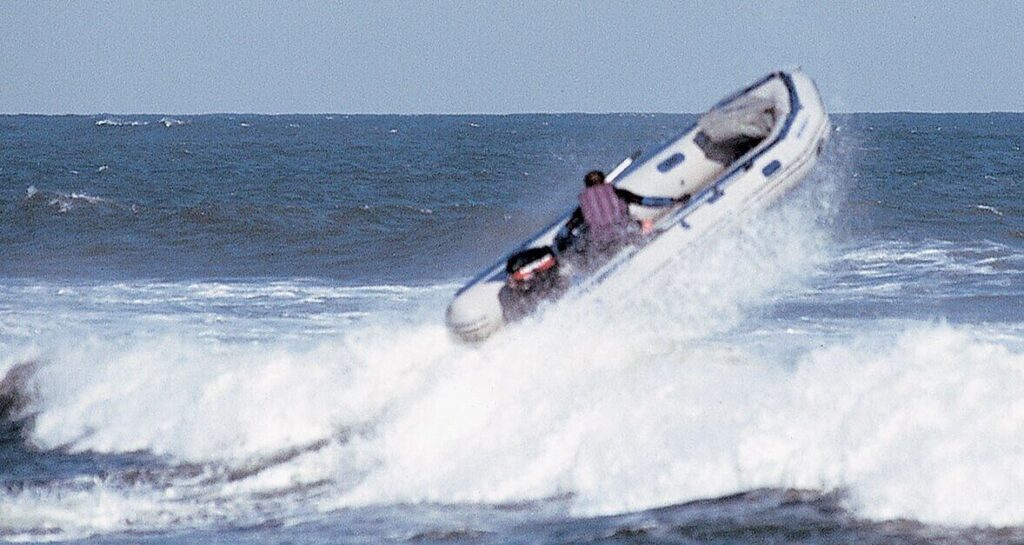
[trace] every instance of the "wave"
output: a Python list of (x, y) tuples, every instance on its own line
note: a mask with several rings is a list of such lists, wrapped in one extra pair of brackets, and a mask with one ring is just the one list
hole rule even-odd
[[(488, 465), (490, 433), (480, 433), (479, 426), (509, 430), (504, 446), (526, 441), (557, 442), (558, 414), (521, 414), (524, 407), (548, 405), (571, 419), (576, 408), (563, 390), (596, 377), (589, 368), (614, 376), (618, 368), (643, 362), (632, 351), (650, 342), (656, 315), (591, 296), (572, 306), (554, 308), (541, 319), (529, 321), (482, 350), (453, 344), (441, 322), (443, 303), (421, 304), (451, 295), (455, 285), (432, 286), (421, 291), (399, 286), (373, 287), (370, 297), (403, 314), (381, 312), (330, 339), (312, 343), (279, 334), (259, 338), (255, 344), (234, 341), (234, 332), (252, 325), (223, 308), (245, 309), (265, 298), (305, 299), (302, 285), (235, 286), (218, 283), (191, 284), (66, 287), (66, 306), (81, 309), (84, 330), (65, 317), (46, 343), (34, 338), (7, 361), (42, 361), (28, 383), (34, 417), (28, 440), (41, 451), (117, 453), (145, 452), (180, 464), (208, 468), (209, 481), (185, 483), (171, 472), (160, 484), (121, 490), (119, 484), (106, 478), (84, 488), (62, 478), (4, 494), (6, 504), (16, 506), (25, 531), (40, 527), (39, 513), (69, 512), (63, 531), (103, 532), (87, 509), (79, 519), (69, 514), (111, 495), (111, 518), (134, 528), (154, 527), (167, 520), (188, 520), (180, 524), (202, 524), (219, 519), (208, 503), (194, 505), (197, 494), (242, 512), (261, 511), (264, 497), (325, 510), (364, 503), (390, 503), (425, 491), (391, 489), (384, 483), (407, 471), (405, 453), (391, 452), (391, 443), (421, 416), (425, 427), (410, 440), (426, 440), (420, 433), (448, 429), (424, 445), (424, 463), (435, 463), (434, 454), (452, 455), (447, 464), (417, 472), (443, 479), (451, 477), (460, 459), (473, 467)], [(685, 274), (701, 275), (732, 262), (736, 272), (761, 277), (737, 290), (722, 276), (696, 287), (682, 281), (665, 288), (680, 299), (718, 303), (674, 309), (678, 318), (705, 324), (667, 339), (677, 346), (728, 328), (739, 319), (746, 300), (759, 298), (806, 263), (807, 238), (785, 244), (780, 241), (747, 242), (723, 243)], [(438, 501), (517, 501), (549, 497), (549, 487), (570, 484), (563, 476), (532, 488), (499, 483), (495, 493), (470, 472), (462, 485), (479, 494), (456, 490), (426, 499)], [(183, 307), (205, 318), (197, 325), (145, 320), (136, 299), (156, 301), (180, 315)], [(509, 472), (535, 455), (521, 445), (516, 460), (499, 461)], [(163, 497), (166, 486), (190, 490), (187, 499)], [(635, 294), (652, 305), (666, 293), (654, 290)], [(600, 316), (634, 317), (635, 323), (606, 323)], [(487, 406), (496, 403), (526, 403), (495, 411)], [(703, 288), (733, 289), (724, 298)], [(130, 507), (140, 495), (140, 504), (157, 507), (134, 510)], [(734, 260), (736, 251), (762, 259)], [(25, 286), (23, 296), (32, 297), (38, 286)], [(578, 337), (590, 346), (563, 342)], [(103, 323), (103, 332), (88, 328)], [(305, 323), (318, 319), (311, 311)]]
[(415, 286), (391, 285), (344, 286), (312, 280), (290, 280), (240, 281), (236, 280), (171, 282), (157, 281), (110, 282), (69, 284), (32, 281), (10, 281), (0, 284), (0, 296), (14, 311), (15, 319), (0, 319), (0, 346), (6, 343), (38, 344), (39, 339), (100, 337), (104, 339), (134, 339), (140, 331), (160, 332), (172, 329), (175, 336), (231, 342), (280, 343), (284, 341), (308, 342), (325, 336), (341, 334), (355, 326), (371, 323), (407, 323), (435, 316), (437, 305), (442, 305), (457, 286), (453, 284)]
[(372, 444), (384, 461), (356, 488), (338, 500), (340, 505), (380, 502), (510, 502), (572, 493), (577, 514), (630, 511), (759, 488), (848, 489), (859, 513), (882, 519), (902, 517), (947, 524), (1021, 524), (1024, 519), (1024, 481), (1012, 477), (1014, 463), (1024, 452), (1019, 434), (1024, 418), (1016, 408), (1023, 392), (1024, 352), (986, 338), (986, 333), (941, 326), (911, 326), (897, 337), (861, 338), (809, 351), (788, 365), (735, 346), (648, 349), (642, 356), (592, 338), (586, 340), (595, 347), (567, 359), (486, 363), (432, 389)]
[(34, 421), (28, 437), (37, 448), (119, 453), (144, 451), (202, 469), (203, 477), (182, 478), (174, 465), (154, 483), (125, 487), (114, 473), (99, 481), (51, 482), (0, 492), (9, 510), (21, 510), (27, 529), (57, 510), (74, 517), (72, 527), (108, 531), (83, 506), (96, 503), (117, 528), (159, 527), (171, 518), (185, 525), (215, 523), (224, 511), (255, 518), (267, 496), (280, 508), (331, 511), (340, 508), (416, 502), (506, 504), (568, 496), (575, 515), (613, 514), (764, 488), (843, 490), (849, 506), (861, 515), (877, 519), (908, 518), (949, 525), (1018, 525), (1024, 521), (1024, 483), (1013, 470), (1023, 453), (1024, 345), (1021, 337), (983, 328), (912, 322), (846, 339), (793, 339), (806, 347), (790, 361), (764, 351), (751, 338), (663, 338), (611, 336), (595, 321), (542, 334), (551, 324), (528, 324), (503, 341), (476, 350), (452, 345), (441, 326), (367, 327), (311, 348), (286, 344), (249, 347), (169, 336), (125, 345), (97, 340), (69, 344), (31, 374)]
[(12, 365), (0, 374), (0, 445), (20, 438), (23, 426), (31, 416), (28, 409), (32, 402), (32, 393), (29, 382), (38, 365), (36, 361), (27, 361)]
[[(84, 207), (109, 210), (121, 210), (134, 213), (139, 209), (136, 205), (124, 205), (112, 200), (83, 193), (40, 190), (33, 185), (27, 188), (23, 202), (31, 206), (43, 205), (61, 214), (66, 213), (74, 209)], [(108, 168), (105, 164), (97, 172), (101, 172)]]
[(95, 122), (95, 126), (106, 127), (139, 126), (145, 126), (149, 124), (149, 121), (138, 120), (126, 121), (115, 118), (105, 118)]
[(138, 127), (147, 126), (151, 124), (161, 125), (167, 128), (184, 125), (188, 123), (186, 120), (181, 120), (170, 117), (163, 117), (155, 121), (137, 119), (135, 120), (126, 120), (118, 118), (111, 118), (107, 117), (96, 121), (94, 126), (103, 127)]
[[(420, 293), (380, 289), (392, 310), (315, 340), (270, 334), (238, 342), (231, 333), (251, 326), (220, 307), (245, 308), (247, 298), (303, 298), (300, 287), (199, 284), (185, 302), (206, 301), (186, 313), (206, 318), (190, 328), (170, 320), (162, 328), (115, 304), (111, 313), (89, 321), (115, 333), (56, 330), (9, 353), (0, 370), (25, 361), (41, 361), (23, 383), (33, 420), (26, 439), (43, 452), (148, 453), (166, 461), (154, 478), (129, 485), (117, 474), (53, 479), (0, 490), (7, 535), (52, 530), (58, 536), (215, 524), (228, 519), (252, 523), (362, 506), (425, 502), (501, 505), (561, 498), (579, 516), (621, 513), (759, 489), (839, 490), (857, 513), (876, 519), (908, 518), (948, 525), (1024, 525), (1024, 477), (1014, 469), (1024, 453), (1024, 335), (1014, 327), (863, 318), (849, 329), (810, 328), (795, 334), (793, 321), (775, 325), (771, 309), (812, 282), (829, 257), (828, 243), (806, 208), (785, 207), (700, 247), (699, 258), (681, 259), (670, 278), (633, 278), (628, 298), (613, 289), (585, 295), (515, 326), (480, 347), (457, 346), (446, 334), (435, 298), (455, 288), (439, 285)], [(158, 301), (186, 290), (181, 284), (80, 289), (86, 299), (103, 292), (130, 306), (132, 297)], [(307, 310), (306, 323), (319, 319)]]
[(1024, 293), (1018, 280), (1024, 276), (1024, 253), (1016, 246), (984, 240), (967, 243), (942, 240), (905, 241), (901, 240), (871, 240), (847, 247), (838, 252), (819, 273), (821, 281), (815, 284), (815, 290), (806, 294), (809, 298), (862, 301), (866, 300), (899, 301), (905, 305), (908, 301), (931, 302), (947, 299), (961, 299), (967, 297), (1010, 298), (1019, 296)]
[(168, 117), (164, 117), (157, 121), (160, 124), (168, 128), (176, 126), (180, 126), (184, 125), (188, 122), (186, 121), (172, 118)]

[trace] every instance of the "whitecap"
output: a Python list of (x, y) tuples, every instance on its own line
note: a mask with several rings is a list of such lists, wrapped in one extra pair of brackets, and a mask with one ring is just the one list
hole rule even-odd
[(990, 212), (998, 216), (1003, 216), (1003, 213), (997, 209), (991, 206), (979, 204), (975, 206), (976, 209)]
[(115, 118), (106, 118), (95, 122), (95, 126), (111, 126), (115, 127), (128, 126), (143, 126), (148, 125), (148, 121), (139, 120), (125, 121)]
[(73, 200), (81, 200), (91, 204), (97, 204), (110, 202), (105, 199), (85, 194), (76, 193), (72, 192), (69, 197)]

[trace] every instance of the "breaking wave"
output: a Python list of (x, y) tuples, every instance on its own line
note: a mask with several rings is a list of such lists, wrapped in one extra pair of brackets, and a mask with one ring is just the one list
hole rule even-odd
[[(175, 323), (123, 335), (56, 337), (15, 349), (0, 370), (28, 361), (40, 362), (20, 381), (20, 413), (33, 415), (26, 441), (35, 449), (117, 456), (141, 452), (160, 460), (145, 471), (113, 471), (101, 477), (76, 475), (1, 490), (6, 534), (35, 535), (44, 529), (60, 537), (115, 531), (292, 520), (347, 507), (417, 502), (502, 504), (562, 500), (578, 515), (619, 513), (762, 488), (840, 489), (856, 512), (879, 519), (902, 517), (945, 524), (1020, 524), (1024, 518), (1024, 476), (1015, 469), (1024, 452), (1024, 351), (1018, 333), (997, 328), (910, 320), (860, 324), (854, 334), (825, 327), (807, 332), (775, 332), (788, 340), (783, 347), (763, 342), (773, 309), (829, 262), (828, 246), (803, 212), (781, 209), (752, 229), (742, 227), (702, 249), (702, 259), (681, 261), (672, 280), (645, 284), (628, 300), (597, 293), (553, 308), (477, 348), (454, 344), (438, 321), (436, 305), (419, 305), (423, 315), (396, 317), (407, 301), (321, 341), (264, 337), (237, 343), (231, 334), (206, 336)], [(207, 329), (248, 327), (227, 314), (206, 324)], [(236, 297), (214, 285), (195, 292), (193, 297)]]
[(151, 124), (163, 126), (169, 128), (171, 127), (185, 125), (188, 121), (167, 117), (163, 117), (155, 121), (138, 119), (132, 120), (126, 120), (118, 118), (106, 118), (95, 121), (95, 126), (102, 127), (136, 127), (147, 126)]
[[(123, 210), (131, 212), (137, 211), (137, 207), (133, 205), (126, 206), (108, 199), (83, 193), (40, 190), (34, 186), (27, 187), (23, 202), (30, 206), (44, 206), (58, 213), (66, 213), (77, 208), (89, 207), (108, 210)], [(100, 171), (105, 170), (107, 166), (103, 166)]]
[[(110, 227), (117, 214), (74, 214), (72, 210), (123, 210), (124, 206), (93, 193), (142, 203), (158, 217), (146, 237), (170, 242), (148, 262), (162, 270), (120, 277), (15, 275), (0, 287), (0, 332), (0, 455), (16, 466), (0, 477), (0, 537), (15, 540), (55, 540), (109, 533), (291, 525), (349, 508), (413, 504), (538, 505), (580, 516), (623, 513), (756, 490), (768, 497), (820, 497), (873, 520), (909, 519), (943, 525), (1024, 526), (1024, 475), (1017, 468), (1024, 452), (1024, 317), (1019, 309), (1023, 264), (1011, 185), (961, 203), (962, 178), (938, 178), (942, 199), (919, 198), (918, 177), (958, 168), (963, 154), (936, 154), (951, 161), (927, 174), (893, 175), (891, 156), (876, 156), (862, 174), (856, 202), (842, 208), (851, 240), (827, 240), (844, 181), (846, 164), (814, 174), (820, 186), (764, 218), (702, 244), (662, 278), (637, 277), (548, 309), (477, 348), (454, 344), (441, 324), (444, 305), (458, 283), (448, 272), (520, 239), (524, 210), (548, 213), (514, 195), (547, 195), (554, 181), (604, 156), (588, 133), (578, 138), (588, 147), (549, 179), (511, 167), (479, 160), (505, 145), (518, 128), (501, 132), (483, 153), (451, 140), (404, 155), (364, 135), (440, 131), (425, 120), (369, 119), (346, 151), (387, 169), (360, 173), (343, 161), (326, 170), (315, 145), (308, 160), (274, 169), (281, 180), (309, 176), (297, 186), (268, 184), (242, 160), (198, 177), (172, 198), (140, 200), (127, 183), (136, 172), (160, 173), (159, 166), (90, 155), (70, 164), (61, 153), (52, 166), (112, 164), (86, 192), (37, 190), (37, 177), (18, 178), (8, 202), (29, 212), (6, 233), (34, 241), (20, 254), (33, 263), (52, 246), (55, 256), (37, 269), (80, 268), (60, 233), (95, 235), (78, 224)], [(156, 157), (178, 157), (193, 166), (228, 133), (214, 131), (198, 145), (173, 143)], [(206, 258), (244, 243), (258, 250), (229, 257), (246, 268), (217, 268)], [(197, 245), (199, 261), (183, 274), (166, 274)], [(176, 172), (138, 187), (161, 188), (191, 179)], [(901, 156), (900, 139), (885, 137), (872, 149)], [(236, 198), (234, 191), (276, 187), (252, 202)], [(100, 251), (94, 261), (118, 272), (129, 268)], [(509, 120), (492, 118), (480, 128), (460, 127), (482, 135)], [(268, 261), (282, 264), (275, 275), (250, 266)], [(357, 277), (340, 257), (370, 266)], [(277, 159), (291, 143), (258, 152)], [(474, 244), (454, 241), (451, 232), (472, 233)], [(118, 249), (132, 241), (109, 228)], [(421, 171), (415, 166), (426, 156), (438, 162)], [(214, 118), (235, 132), (240, 120)], [(1013, 162), (993, 180), (1012, 179)], [(109, 119), (111, 126), (154, 121)], [(540, 156), (564, 144), (538, 146)], [(386, 275), (400, 266), (415, 274)], [(437, 171), (453, 177), (437, 185)]]
[(284, 345), (247, 348), (164, 336), (129, 346), (93, 341), (54, 353), (25, 383), (34, 420), (28, 439), (35, 448), (114, 453), (147, 452), (167, 460), (168, 466), (126, 486), (124, 474), (72, 478), (2, 491), (7, 531), (37, 529), (60, 519), (61, 532), (87, 534), (117, 529), (216, 524), (227, 518), (254, 525), (270, 512), (280, 517), (357, 506), (415, 502), (500, 504), (568, 497), (577, 515), (619, 513), (762, 488), (845, 490), (849, 505), (862, 515), (879, 519), (908, 518), (935, 523), (1013, 525), (1024, 521), (1024, 477), (1015, 470), (1024, 451), (1024, 347), (993, 330), (907, 322), (895, 332), (875, 333), (838, 343), (816, 338), (796, 359), (779, 361), (753, 344), (673, 337), (653, 346), (648, 338), (610, 338), (593, 323), (594, 334), (561, 341), (528, 327), (535, 344), (512, 349), (510, 340), (477, 350), (452, 345), (441, 327), (369, 328), (304, 350)]

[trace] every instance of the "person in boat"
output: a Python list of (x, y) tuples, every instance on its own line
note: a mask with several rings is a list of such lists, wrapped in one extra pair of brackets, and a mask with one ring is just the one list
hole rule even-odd
[(506, 262), (506, 284), (500, 290), (498, 295), (505, 321), (515, 321), (529, 314), (544, 300), (553, 298), (566, 289), (567, 285), (560, 272), (558, 259), (551, 247), (528, 248), (512, 255)]
[(584, 176), (584, 188), (579, 197), (580, 204), (556, 238), (555, 248), (562, 252), (572, 244), (575, 232), (582, 226), (586, 226), (586, 253), (591, 254), (602, 255), (611, 253), (623, 243), (637, 238), (642, 231), (638, 222), (630, 216), (628, 205), (633, 204), (649, 207), (667, 207), (686, 202), (691, 198), (687, 195), (678, 198), (660, 197), (645, 197), (606, 182), (604, 173), (595, 169)]

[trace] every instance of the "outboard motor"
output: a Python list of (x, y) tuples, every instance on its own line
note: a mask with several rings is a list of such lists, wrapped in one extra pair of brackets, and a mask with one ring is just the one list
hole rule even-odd
[(530, 313), (543, 300), (560, 293), (564, 288), (559, 271), (559, 264), (556, 256), (549, 246), (529, 248), (512, 255), (506, 262), (506, 285), (499, 293), (499, 298), (506, 321), (514, 321)]
[(546, 246), (537, 248), (529, 248), (512, 255), (506, 262), (506, 272), (508, 276), (508, 284), (518, 291), (530, 291), (547, 283), (557, 276), (558, 268), (558, 262), (551, 248)]

